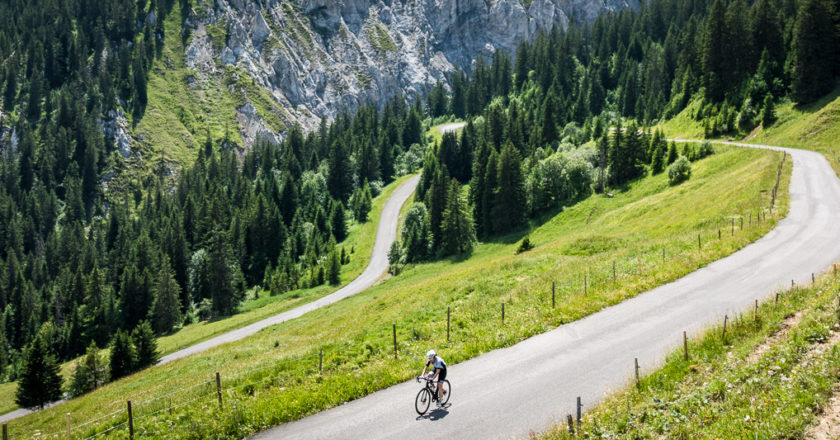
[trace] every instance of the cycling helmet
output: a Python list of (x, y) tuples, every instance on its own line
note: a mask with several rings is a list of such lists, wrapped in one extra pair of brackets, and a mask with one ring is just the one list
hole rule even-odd
[(436, 356), (436, 352), (433, 350), (429, 350), (427, 353), (427, 358), (431, 359), (432, 358)]

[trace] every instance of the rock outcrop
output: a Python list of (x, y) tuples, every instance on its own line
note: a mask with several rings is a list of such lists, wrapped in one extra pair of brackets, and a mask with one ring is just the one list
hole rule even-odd
[[(479, 54), (487, 56), (500, 49), (512, 54), (521, 41), (531, 39), (540, 31), (556, 26), (565, 27), (571, 19), (592, 20), (602, 11), (638, 6), (639, 0), (441, 0), (297, 0), (291, 1), (210, 0), (196, 7), (189, 21), (195, 30), (186, 54), (187, 65), (204, 78), (226, 71), (248, 76), (272, 98), (272, 107), (244, 104), (238, 110), (237, 117), (244, 142), (249, 143), (258, 135), (282, 137), (284, 128), (296, 122), (308, 129), (314, 129), (323, 117), (332, 118), (343, 109), (352, 110), (367, 102), (382, 104), (393, 95), (422, 96), (438, 81), (446, 82), (447, 74), (457, 67), (469, 71)], [(282, 124), (269, 124), (266, 119), (281, 120)]]

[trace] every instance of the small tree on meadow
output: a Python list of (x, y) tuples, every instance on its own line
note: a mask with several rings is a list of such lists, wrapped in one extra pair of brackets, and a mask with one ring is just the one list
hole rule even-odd
[(53, 354), (49, 352), (46, 342), (39, 336), (25, 349), (23, 358), (22, 373), (18, 383), (15, 400), (18, 405), (25, 408), (43, 408), (47, 403), (59, 400), (62, 396), (62, 378), (59, 371), (59, 367)]
[(131, 339), (136, 351), (136, 359), (135, 368), (139, 369), (156, 364), (159, 358), (159, 354), (157, 348), (157, 342), (153, 331), (148, 321), (143, 321), (133, 330)]
[(670, 185), (676, 185), (690, 178), (692, 169), (690, 161), (684, 156), (680, 156), (668, 169), (668, 174)]

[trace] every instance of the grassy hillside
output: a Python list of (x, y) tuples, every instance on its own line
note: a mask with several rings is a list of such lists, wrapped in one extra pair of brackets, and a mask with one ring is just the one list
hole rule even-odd
[[(821, 153), (828, 159), (836, 173), (840, 176), (840, 114), (840, 88), (836, 88), (832, 93), (809, 105), (797, 106), (787, 99), (778, 104), (776, 108), (776, 121), (767, 128), (759, 127), (751, 133), (732, 134), (731, 140), (742, 140), (747, 142), (813, 150)], [(697, 112), (700, 102), (695, 100), (684, 110), (672, 119), (660, 125), (668, 137), (702, 139), (704, 135), (702, 124), (691, 116)]]
[(670, 355), (664, 366), (641, 380), (639, 387), (629, 387), (607, 398), (585, 416), (577, 436), (570, 435), (567, 425), (559, 425), (542, 435), (543, 439), (600, 438), (694, 438), (705, 439), (728, 438), (830, 438), (826, 435), (806, 437), (822, 416), (836, 387), (836, 381), (840, 371), (840, 332), (837, 299), (840, 278), (830, 272), (819, 279), (816, 284), (780, 293), (778, 305), (772, 297), (758, 309), (757, 319), (751, 309), (727, 327), (726, 341), (722, 341), (722, 327), (713, 328), (689, 344), (690, 358), (684, 361), (682, 349)]
[[(159, 367), (151, 368), (73, 401), (14, 422), (15, 432), (27, 434), (39, 428), (43, 433), (63, 428), (67, 411), (80, 423), (116, 411), (111, 417), (74, 429), (74, 436), (91, 435), (116, 426), (114, 433), (124, 431), (125, 412), (120, 410), (130, 397), (135, 403), (135, 429), (147, 437), (192, 438), (238, 437), (310, 414), (407, 379), (419, 371), (422, 354), (432, 345), (455, 363), (499, 347), (506, 346), (594, 312), (683, 275), (736, 250), (766, 233), (787, 210), (786, 197), (776, 211), (767, 213), (767, 190), (773, 186), (781, 155), (774, 152), (718, 147), (718, 153), (695, 164), (692, 179), (680, 186), (670, 187), (664, 174), (639, 180), (614, 197), (594, 196), (562, 212), (547, 215), (529, 231), (536, 248), (522, 255), (513, 254), (524, 231), (479, 245), (470, 259), (452, 259), (413, 267), (356, 296), (263, 331), (253, 337)], [(213, 373), (220, 370), (225, 404), (221, 411), (214, 402)], [(744, 219), (744, 227), (718, 241), (718, 229), (726, 231), (735, 217)], [(447, 306), (453, 311), (451, 341), (446, 341), (445, 318)], [(396, 322), (399, 358), (393, 359), (391, 324)], [(551, 309), (551, 281), (557, 281), (557, 308)], [(318, 375), (318, 351), (324, 350), (323, 373)], [(502, 325), (498, 311), (502, 302), (506, 303), (506, 321)], [(766, 221), (756, 225), (757, 212), (766, 213)], [(617, 281), (612, 281), (613, 260), (617, 269)], [(787, 176), (780, 192), (787, 195)], [(167, 410), (170, 397), (174, 408), (170, 415)], [(586, 295), (583, 284), (584, 274), (588, 276)], [(789, 176), (790, 160), (783, 175)], [(703, 242), (698, 251), (697, 234)]]
[[(258, 289), (252, 293), (256, 296), (243, 303), (238, 314), (207, 321), (203, 321), (189, 325), (170, 335), (158, 338), (158, 347), (161, 354), (165, 355), (200, 342), (312, 301), (338, 289), (334, 286), (322, 285), (314, 288), (292, 291), (276, 296), (270, 296), (269, 292)], [(372, 254), (379, 220), (385, 202), (395, 190), (411, 176), (405, 176), (386, 186), (380, 195), (373, 199), (371, 211), (369, 215), (370, 221), (363, 223), (352, 223), (348, 231), (348, 237), (341, 244), (348, 253), (353, 250), (349, 263), (342, 267), (341, 275), (342, 285), (347, 284), (361, 274), (368, 263)], [(0, 384), (0, 415), (18, 408), (14, 398), (17, 382)], [(76, 360), (62, 364), (62, 375), (68, 380)]]

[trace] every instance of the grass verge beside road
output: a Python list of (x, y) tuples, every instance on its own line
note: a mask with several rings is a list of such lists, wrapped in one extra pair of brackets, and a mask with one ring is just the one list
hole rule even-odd
[[(67, 411), (82, 423), (123, 407), (127, 398), (136, 402), (135, 429), (149, 438), (237, 438), (332, 407), (410, 378), (420, 370), (424, 352), (433, 345), (453, 364), (494, 349), (506, 346), (580, 318), (682, 276), (735, 251), (766, 234), (787, 211), (791, 160), (786, 162), (775, 211), (768, 212), (770, 188), (774, 187), (781, 153), (720, 146), (717, 154), (695, 163), (691, 179), (679, 186), (670, 186), (665, 175), (643, 178), (612, 197), (597, 195), (564, 210), (546, 214), (529, 229), (478, 245), (471, 256), (406, 267), (404, 272), (350, 298), (263, 331), (255, 336), (136, 374), (64, 405), (15, 421), (17, 433), (63, 429)], [(124, 416), (119, 413), (113, 419), (80, 427), (73, 435), (92, 435), (114, 426), (122, 436)], [(514, 255), (518, 243), (527, 232), (537, 247), (525, 253)], [(224, 406), (220, 409), (216, 400), (213, 372), (220, 371)], [(391, 326), (396, 323), (399, 357), (394, 359)], [(451, 340), (446, 340), (446, 307), (452, 310)], [(557, 282), (557, 307), (551, 308), (551, 282)], [(506, 303), (506, 321), (500, 322), (500, 303)], [(322, 373), (318, 371), (320, 349), (324, 353)], [(171, 414), (166, 410), (169, 397), (174, 408)], [(616, 266), (616, 278), (613, 282), (613, 261)]]
[(838, 292), (840, 280), (834, 273), (819, 277), (816, 284), (780, 292), (778, 304), (773, 297), (760, 306), (755, 316), (751, 309), (729, 324), (724, 342), (721, 327), (712, 328), (689, 344), (689, 360), (684, 360), (682, 348), (671, 354), (661, 368), (641, 380), (638, 387), (631, 386), (609, 397), (585, 415), (576, 435), (570, 433), (567, 425), (557, 425), (540, 437), (544, 440), (583, 438), (670, 438), (674, 439), (763, 438), (803, 438), (827, 403), (840, 373), (840, 327), (838, 323)]

